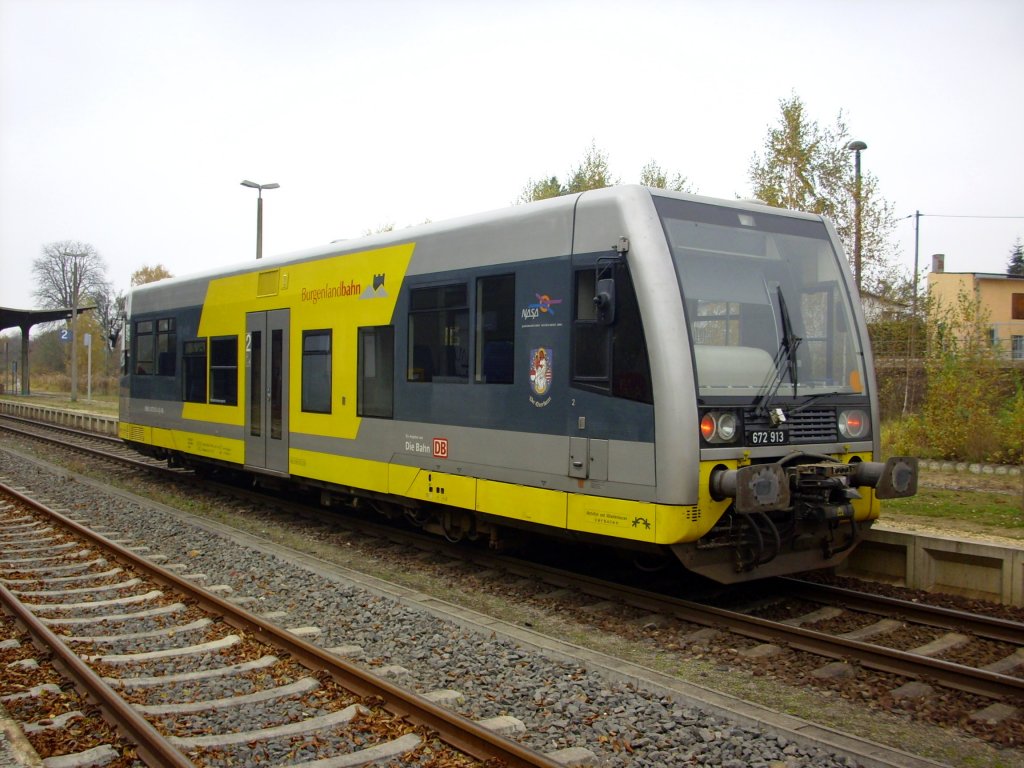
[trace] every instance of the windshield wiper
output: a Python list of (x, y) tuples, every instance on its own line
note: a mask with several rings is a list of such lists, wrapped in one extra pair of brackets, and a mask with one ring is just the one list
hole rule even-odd
[[(797, 397), (798, 379), (798, 372), (796, 352), (803, 339), (794, 334), (791, 320), (781, 286), (778, 286), (777, 290), (782, 329), (782, 338), (780, 347), (773, 360), (774, 368), (774, 373), (770, 381), (764, 387), (765, 392), (761, 397), (756, 410), (757, 414), (763, 416), (769, 413), (770, 404), (775, 399), (787, 371), (793, 384), (793, 396)], [(777, 425), (786, 419), (782, 415), (771, 414), (773, 424)]]

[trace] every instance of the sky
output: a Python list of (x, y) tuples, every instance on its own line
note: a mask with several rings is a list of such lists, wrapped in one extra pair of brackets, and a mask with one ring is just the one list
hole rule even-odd
[(861, 162), (899, 218), (894, 236), (898, 263), (910, 275), (914, 262), (914, 212), (920, 211), (919, 262), (926, 269), (933, 253), (944, 253), (946, 271), (1004, 272), (1016, 238), (1024, 238), (1024, 3), (1016, 0), (819, 0), (809, 2), (722, 0), (505, 0), (288, 0), (0, 0), (0, 307), (35, 308), (31, 265), (48, 242), (74, 240), (91, 243), (103, 258), (115, 289), (126, 290), (132, 271), (159, 263), (178, 276), (255, 259), (256, 193), (239, 182), (278, 183), (281, 188), (264, 191), (263, 257), (353, 238), (390, 223), (396, 228), (509, 206), (531, 179), (565, 175), (594, 143), (623, 183), (634, 183), (651, 159), (671, 174), (679, 171), (703, 196), (750, 197), (749, 165), (780, 118), (780, 101), (797, 95), (811, 120), (830, 128), (841, 112), (852, 137), (868, 143)]

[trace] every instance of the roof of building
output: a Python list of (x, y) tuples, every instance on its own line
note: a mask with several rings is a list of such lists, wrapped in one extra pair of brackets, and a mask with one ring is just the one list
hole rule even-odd
[(946, 272), (948, 271), (936, 272), (934, 271), (929, 273), (929, 276), (946, 274), (951, 275), (972, 276), (978, 279), (996, 279), (1019, 280), (1024, 280), (1024, 275), (1020, 275), (1003, 273), (990, 273), (968, 272)]
[[(31, 327), (36, 324), (70, 319), (72, 315), (71, 308), (59, 309), (33, 310), (24, 310), (0, 307), (0, 331), (13, 327)], [(96, 307), (85, 307), (78, 309), (79, 313)]]

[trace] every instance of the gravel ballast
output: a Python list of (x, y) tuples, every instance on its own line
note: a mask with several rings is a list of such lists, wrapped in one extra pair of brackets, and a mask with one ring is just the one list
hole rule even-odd
[[(228, 584), (236, 593), (254, 599), (245, 606), (254, 612), (285, 611), (282, 626), (319, 626), (318, 646), (329, 647), (360, 645), (360, 662), (371, 668), (400, 667), (396, 681), (421, 693), (453, 688), (464, 694), (457, 710), (474, 720), (509, 714), (525, 722), (524, 742), (543, 752), (577, 746), (595, 751), (602, 766), (668, 767), (701, 765), (774, 768), (853, 766), (854, 760), (786, 737), (750, 728), (659, 693), (616, 682), (576, 662), (556, 660), (501, 637), (482, 634), (354, 586), (346, 585), (267, 553), (234, 543), (154, 506), (103, 491), (92, 484), (59, 478), (20, 456), (0, 450), (0, 473), (6, 482), (44, 493), (51, 506), (66, 508), (96, 528), (117, 532), (118, 538), (135, 540), (176, 563), (187, 563), (188, 571), (205, 574), (204, 584)], [(244, 712), (238, 714), (237, 730), (247, 730)]]

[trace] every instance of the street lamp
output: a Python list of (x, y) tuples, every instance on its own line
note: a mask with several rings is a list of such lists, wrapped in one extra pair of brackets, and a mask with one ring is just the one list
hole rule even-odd
[(855, 153), (855, 225), (854, 260), (856, 283), (859, 295), (861, 291), (862, 276), (861, 243), (861, 155), (861, 151), (867, 149), (867, 144), (859, 140), (854, 140), (849, 142), (846, 148)]
[(262, 190), (267, 189), (275, 189), (281, 186), (277, 183), (273, 183), (261, 185), (251, 181), (243, 180), (240, 185), (258, 190), (257, 223), (256, 258), (259, 259), (262, 257)]

